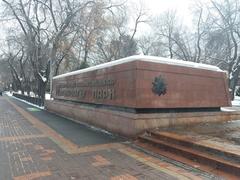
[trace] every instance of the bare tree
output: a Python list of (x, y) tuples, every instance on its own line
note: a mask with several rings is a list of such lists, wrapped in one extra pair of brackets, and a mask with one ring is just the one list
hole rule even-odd
[[(61, 44), (72, 31), (69, 28), (74, 17), (83, 9), (94, 3), (93, 1), (87, 1), (83, 3), (75, 3), (75, 1), (66, 0), (65, 2), (59, 1), (52, 1), (38, 0), (34, 1), (28, 0), (20, 0), (17, 2), (11, 2), (6, 0), (2, 0), (6, 5), (10, 11), (11, 15), (20, 26), (23, 33), (25, 37), (25, 41), (27, 48), (27, 55), (30, 62), (32, 66), (35, 78), (38, 82), (38, 95), (43, 99), (45, 95), (45, 91), (49, 78), (52, 79), (53, 75), (56, 70), (56, 65), (62, 61), (58, 59), (57, 54), (58, 50), (61, 48)], [(51, 67), (51, 73), (49, 72)], [(70, 49), (69, 47), (66, 49)]]
[(163, 57), (167, 56), (166, 53), (165, 49), (165, 45), (164, 42), (158, 40), (158, 39), (155, 35), (151, 33), (151, 34), (144, 35), (139, 38), (138, 41), (138, 45), (143, 54), (146, 55), (159, 56)]
[[(128, 13), (126, 5), (122, 4), (124, 5), (118, 6), (118, 8), (113, 12), (112, 13), (110, 19), (112, 19), (110, 24), (109, 25), (109, 29), (105, 32), (105, 36), (103, 37), (98, 38), (97, 45), (97, 52), (98, 58), (100, 55), (100, 59), (104, 59), (99, 63), (108, 61), (107, 62), (115, 60), (121, 58), (137, 54), (138, 52), (138, 47), (136, 39), (136, 35), (139, 28), (140, 24), (145, 23), (147, 22), (149, 18), (143, 5), (141, 4), (135, 8), (134, 7), (135, 11), (130, 15)], [(127, 26), (129, 19), (126, 17), (132, 17), (133, 21), (133, 25), (132, 26), (133, 28)]]
[(177, 12), (175, 11), (167, 11), (154, 18), (150, 24), (152, 28), (153, 33), (155, 37), (155, 41), (154, 45), (161, 45), (162, 51), (166, 53), (160, 53), (163, 55), (170, 58), (175, 58), (184, 60), (189, 61), (193, 61), (194, 54), (192, 46), (193, 44), (192, 33), (189, 32), (188, 29), (183, 26), (180, 21), (177, 17)]
[(211, 0), (211, 6), (207, 8), (211, 17), (206, 21), (210, 28), (208, 32), (208, 37), (206, 45), (206, 49), (208, 48), (207, 54), (208, 58), (210, 57), (216, 65), (220, 66), (228, 71), (229, 77), (229, 84), (232, 94), (233, 99), (235, 91), (239, 79), (240, 67), (240, 55), (239, 51), (240, 33), (239, 28), (240, 20), (240, 16), (239, 11), (240, 7), (238, 1), (232, 0), (223, 0), (219, 1)]

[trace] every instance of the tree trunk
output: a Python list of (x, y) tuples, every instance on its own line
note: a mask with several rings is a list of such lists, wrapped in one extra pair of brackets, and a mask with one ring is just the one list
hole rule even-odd
[(41, 80), (41, 87), (40, 92), (40, 96), (42, 104), (41, 103), (42, 107), (44, 105), (45, 97), (45, 92), (47, 83), (46, 82), (42, 82)]
[(232, 91), (231, 92), (231, 100), (233, 100), (235, 95), (236, 87), (238, 83), (239, 77), (238, 79), (240, 72), (240, 67), (233, 75), (233, 76), (229, 83), (229, 86)]

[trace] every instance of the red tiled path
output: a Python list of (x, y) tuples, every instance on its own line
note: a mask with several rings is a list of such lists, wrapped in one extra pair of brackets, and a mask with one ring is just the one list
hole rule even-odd
[(206, 177), (196, 171), (189, 171), (145, 154), (125, 145), (118, 143), (106, 144), (83, 147), (79, 147), (68, 140), (31, 115), (25, 110), (16, 105), (7, 98), (0, 97), (0, 180), (29, 180), (38, 179), (45, 180), (49, 179), (54, 180), (66, 180), (87, 179), (102, 180), (136, 180), (145, 179), (149, 180), (164, 179), (209, 179), (215, 176)]

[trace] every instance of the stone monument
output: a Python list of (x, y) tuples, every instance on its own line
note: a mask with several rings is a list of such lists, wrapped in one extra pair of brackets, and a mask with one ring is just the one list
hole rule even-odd
[(217, 67), (214, 66), (150, 56), (133, 56), (126, 58), (69, 73), (54, 77), (53, 82), (53, 91), (52, 95), (54, 100), (45, 102), (48, 110), (70, 118), (73, 120), (88, 123), (125, 136), (134, 136), (148, 129), (159, 127), (163, 127), (194, 123), (205, 121), (221, 121), (234, 118), (239, 114), (220, 111), (220, 107), (231, 106), (228, 88), (226, 73)]

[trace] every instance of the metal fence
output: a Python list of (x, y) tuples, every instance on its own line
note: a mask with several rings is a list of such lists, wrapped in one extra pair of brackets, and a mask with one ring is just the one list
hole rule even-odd
[(44, 101), (40, 98), (27, 96), (25, 95), (14, 93), (13, 92), (13, 96), (18, 98), (21, 99), (25, 100), (26, 101), (39, 106), (43, 106), (44, 105)]

